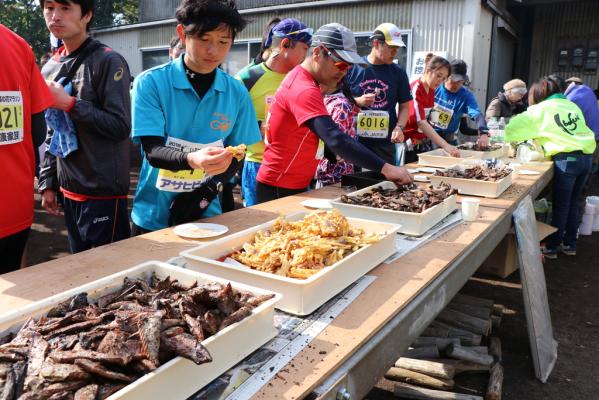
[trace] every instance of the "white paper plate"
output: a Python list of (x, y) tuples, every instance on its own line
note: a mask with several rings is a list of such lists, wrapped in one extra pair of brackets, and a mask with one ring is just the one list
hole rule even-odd
[(439, 168), (425, 167), (419, 167), (418, 170), (419, 172), (428, 173), (435, 173), (438, 169)]
[(540, 172), (538, 171), (522, 169), (518, 169), (517, 172), (518, 174), (523, 175), (540, 175)]
[(419, 182), (430, 182), (430, 180), (427, 176), (423, 175), (414, 175), (414, 181)]
[(314, 198), (316, 199), (309, 199), (305, 200), (300, 203), (303, 206), (307, 208), (314, 209), (332, 209), (332, 206), (329, 200), (325, 199), (320, 199)]
[(178, 225), (172, 231), (179, 236), (186, 238), (192, 238), (192, 239), (213, 237), (221, 235), (227, 232), (229, 229), (228, 227), (223, 225), (210, 223), (188, 223), (186, 224)]

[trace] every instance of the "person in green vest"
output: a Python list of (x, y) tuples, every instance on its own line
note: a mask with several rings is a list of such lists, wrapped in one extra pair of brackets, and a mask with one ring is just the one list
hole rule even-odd
[(543, 252), (546, 258), (556, 259), (559, 251), (567, 255), (576, 255), (576, 244), (579, 219), (578, 201), (592, 166), (592, 155), (596, 147), (594, 133), (585, 123), (584, 115), (578, 106), (564, 96), (565, 82), (557, 76), (543, 77), (531, 87), (529, 93), (529, 108), (524, 112), (512, 118), (505, 130), (505, 141), (518, 142), (533, 139), (542, 146), (546, 157), (554, 160), (554, 174), (552, 186), (553, 215), (551, 224), (559, 230), (547, 238)]

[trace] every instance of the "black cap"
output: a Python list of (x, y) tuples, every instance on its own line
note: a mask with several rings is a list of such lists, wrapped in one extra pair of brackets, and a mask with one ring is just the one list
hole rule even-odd
[(469, 83), (469, 78), (467, 74), (467, 65), (464, 61), (459, 59), (456, 59), (450, 62), (451, 68), (451, 73), (449, 77), (452, 81), (464, 81), (465, 85)]

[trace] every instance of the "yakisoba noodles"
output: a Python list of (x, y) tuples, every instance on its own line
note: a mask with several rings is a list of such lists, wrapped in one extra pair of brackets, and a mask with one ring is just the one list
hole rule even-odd
[(306, 279), (326, 267), (332, 265), (348, 255), (367, 245), (377, 242), (381, 238), (376, 234), (366, 234), (362, 229), (351, 227), (345, 217), (336, 210), (330, 212), (324, 211), (315, 212), (296, 222), (291, 222), (279, 217), (269, 231), (257, 231), (251, 243), (245, 243), (241, 250), (232, 254), (232, 258), (251, 268), (293, 278)]

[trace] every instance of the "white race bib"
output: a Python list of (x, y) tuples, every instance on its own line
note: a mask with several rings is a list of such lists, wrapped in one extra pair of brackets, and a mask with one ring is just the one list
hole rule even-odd
[(23, 101), (21, 91), (0, 91), (0, 145), (7, 145), (17, 143), (23, 141), (24, 135), (23, 125), (24, 121), (23, 114)]
[(389, 122), (389, 114), (387, 111), (375, 110), (363, 110), (358, 114), (356, 130), (356, 134), (361, 137), (376, 138), (385, 138), (388, 136)]
[(451, 109), (435, 103), (434, 108), (430, 110), (429, 119), (429, 123), (436, 128), (443, 130), (447, 129), (452, 118), (454, 111)]
[[(174, 192), (179, 193), (192, 191), (198, 187), (205, 176), (205, 172), (201, 169), (191, 170), (172, 171), (163, 169), (159, 169), (158, 175), (155, 187), (161, 191)], [(196, 151), (206, 147), (224, 147), (223, 141), (219, 140), (212, 143), (204, 144), (195, 143), (179, 139), (168, 137), (165, 146), (178, 150), (188, 152)]]

